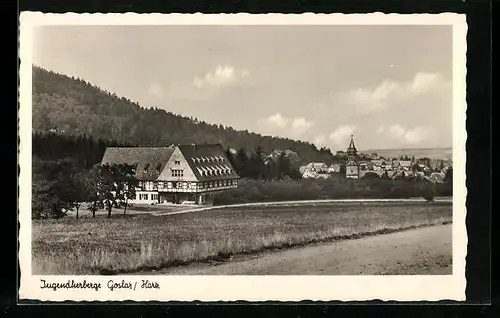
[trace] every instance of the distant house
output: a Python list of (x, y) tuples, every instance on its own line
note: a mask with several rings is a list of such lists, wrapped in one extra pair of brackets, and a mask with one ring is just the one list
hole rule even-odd
[(391, 163), (393, 170), (396, 170), (400, 168), (400, 164), (399, 160), (392, 160), (392, 163)]
[(430, 162), (430, 168), (433, 170), (437, 171), (442, 169), (445, 165), (445, 164), (444, 160), (440, 159), (431, 159)]
[(382, 164), (382, 170), (389, 171), (389, 170), (393, 170), (392, 163), (392, 162), (388, 160), (384, 160)]
[(404, 170), (411, 170), (412, 162), (411, 160), (400, 160), (399, 163), (399, 167)]
[(391, 177), (392, 178), (409, 177), (414, 176), (414, 174), (411, 170), (405, 171), (407, 170), (398, 170), (394, 171)]
[(299, 169), (299, 171), (303, 170), (302, 175), (303, 178), (315, 178), (322, 177), (317, 174), (327, 174), (328, 172), (328, 167), (325, 163), (319, 162), (311, 162), (303, 168)]
[(442, 170), (441, 171), (441, 172), (446, 174), (447, 171), (451, 168), (453, 167), (450, 166), (444, 166)]
[(380, 159), (375, 159), (377, 160), (371, 160), (372, 168), (375, 171), (382, 170), (382, 168), (385, 164), (384, 160)]
[(427, 177), (428, 180), (435, 183), (440, 183), (444, 182), (445, 174), (441, 172), (433, 172), (435, 173), (431, 173), (430, 176)]
[(314, 172), (326, 171), (328, 170), (328, 166), (324, 163), (320, 162), (312, 162), (307, 165), (307, 169)]
[(237, 187), (239, 178), (231, 164), (225, 155), (225, 151), (220, 144), (210, 144), (194, 145), (175, 145), (168, 147), (148, 147), (106, 148), (101, 164), (127, 164), (135, 166), (135, 176), (139, 182), (139, 186), (136, 190), (136, 197), (128, 199), (130, 203), (145, 204), (165, 204), (169, 203), (174, 204), (188, 203), (197, 204), (212, 204), (215, 194)]
[(368, 161), (360, 161), (359, 164), (360, 170), (373, 170), (373, 166), (374, 166), (372, 162)]
[(331, 165), (328, 168), (328, 172), (340, 172), (340, 164), (336, 163)]

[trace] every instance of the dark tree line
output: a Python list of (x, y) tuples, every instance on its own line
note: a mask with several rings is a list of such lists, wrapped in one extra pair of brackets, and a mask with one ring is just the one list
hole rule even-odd
[(226, 155), (240, 177), (243, 178), (259, 180), (274, 180), (293, 179), (297, 180), (301, 178), (298, 165), (292, 163), (290, 159), (284, 151), (280, 153), (277, 158), (267, 159), (259, 145), (254, 152), (249, 154), (242, 148), (238, 150), (236, 154), (233, 154), (230, 150), (226, 150)]
[(82, 169), (89, 169), (102, 160), (106, 147), (118, 147), (131, 146), (131, 144), (119, 142), (114, 140), (98, 139), (85, 135), (62, 135), (54, 133), (36, 133), (32, 133), (32, 153), (34, 157), (44, 161), (57, 161), (63, 158), (70, 158), (76, 166)]

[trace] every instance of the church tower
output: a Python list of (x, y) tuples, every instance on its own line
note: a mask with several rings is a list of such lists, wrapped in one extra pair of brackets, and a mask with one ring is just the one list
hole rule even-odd
[(351, 138), (349, 146), (346, 151), (347, 155), (346, 170), (346, 178), (357, 179), (359, 179), (359, 166), (356, 159), (357, 155), (357, 150), (354, 143), (353, 135), (351, 135)]

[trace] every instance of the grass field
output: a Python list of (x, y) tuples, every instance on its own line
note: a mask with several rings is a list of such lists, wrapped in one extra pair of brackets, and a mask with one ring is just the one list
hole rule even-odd
[(264, 250), (303, 245), (308, 243), (353, 238), (421, 226), (448, 223), (452, 221), (452, 204), (445, 202), (419, 202), (389, 203), (372, 202), (368, 203), (332, 203), (296, 204), (280, 206), (229, 207), (200, 212), (163, 216), (142, 215), (114, 216), (111, 220), (103, 217), (75, 219), (71, 217), (58, 220), (34, 220), (32, 226), (32, 246), (33, 274), (107, 274), (134, 272), (180, 265), (196, 261), (222, 261), (237, 253), (252, 253)]

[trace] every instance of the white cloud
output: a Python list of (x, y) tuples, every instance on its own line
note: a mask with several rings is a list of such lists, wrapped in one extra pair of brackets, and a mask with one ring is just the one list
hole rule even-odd
[(408, 144), (413, 144), (418, 143), (424, 140), (428, 136), (430, 132), (429, 128), (421, 126), (410, 129), (405, 128), (400, 125), (396, 124), (391, 126), (386, 129), (387, 134), (388, 134), (393, 138), (403, 143)]
[(284, 117), (279, 113), (276, 114), (272, 115), (263, 120), (263, 122), (268, 124), (273, 127), (284, 128), (286, 127), (289, 121), (290, 120)]
[(201, 77), (196, 76), (193, 80), (193, 85), (198, 88), (201, 88), (209, 86), (214, 87), (219, 87), (231, 84), (244, 77), (246, 77), (250, 74), (248, 70), (243, 70), (239, 71), (231, 66), (227, 65), (220, 65), (212, 72), (210, 72)]
[(148, 89), (148, 94), (153, 97), (159, 99), (163, 98), (164, 96), (164, 88), (160, 85), (156, 83), (151, 83)]
[(282, 131), (295, 136), (300, 136), (308, 130), (315, 125), (315, 122), (308, 120), (303, 117), (288, 118), (283, 116), (281, 113), (277, 113), (264, 118), (259, 120), (259, 125), (267, 131), (272, 132)]
[(321, 147), (326, 145), (327, 136), (324, 134), (322, 134), (315, 137), (314, 138), (313, 142), (316, 146), (320, 146)]
[(303, 133), (313, 126), (315, 122), (306, 120), (304, 117), (297, 117), (292, 120), (292, 130), (294, 133), (299, 135)]
[(344, 101), (355, 106), (360, 113), (368, 114), (399, 105), (420, 96), (428, 94), (450, 94), (451, 83), (447, 81), (438, 73), (430, 73), (418, 72), (411, 81), (399, 83), (391, 80), (385, 80), (375, 87), (369, 88), (359, 88), (351, 91), (346, 94)]
[(382, 126), (378, 128), (376, 132), (378, 133), (376, 134), (382, 134), (384, 132), (385, 128), (385, 127)]
[(335, 144), (336, 145), (344, 144), (348, 142), (347, 138), (357, 129), (357, 126), (353, 125), (344, 125), (337, 127), (329, 136), (329, 140)]

